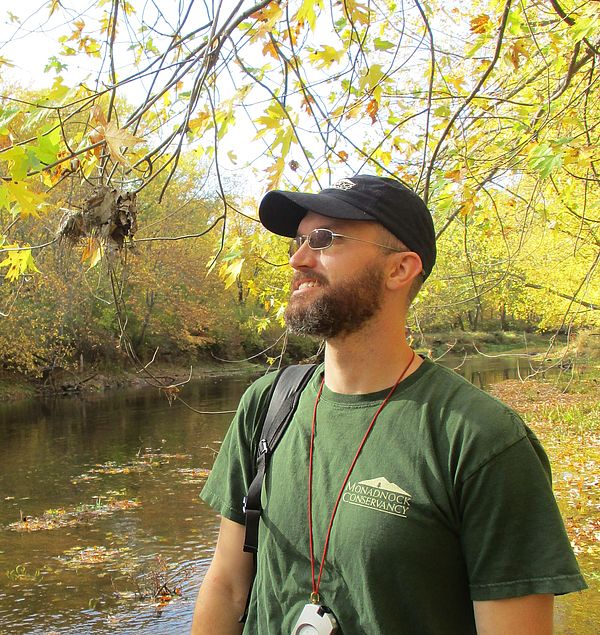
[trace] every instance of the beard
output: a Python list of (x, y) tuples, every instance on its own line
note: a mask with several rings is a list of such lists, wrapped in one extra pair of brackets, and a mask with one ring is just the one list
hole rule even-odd
[(348, 335), (357, 331), (377, 313), (381, 306), (383, 297), (383, 268), (376, 263), (371, 263), (360, 273), (351, 278), (330, 286), (325, 277), (317, 274), (306, 275), (298, 271), (294, 277), (295, 281), (306, 278), (315, 279), (320, 283), (320, 295), (311, 301), (301, 298), (290, 298), (284, 315), (285, 321), (290, 331), (295, 334), (317, 336), (327, 339)]

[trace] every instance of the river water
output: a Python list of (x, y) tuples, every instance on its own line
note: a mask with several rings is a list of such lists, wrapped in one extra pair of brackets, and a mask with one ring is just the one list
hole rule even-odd
[[(218, 524), (214, 514), (197, 496), (231, 418), (230, 414), (199, 415), (178, 402), (171, 404), (151, 387), (93, 396), (24, 401), (0, 406), (0, 635), (63, 635), (118, 634), (175, 635), (188, 633), (197, 589), (213, 553)], [(238, 377), (193, 382), (185, 387), (184, 398), (194, 408), (205, 411), (233, 410), (251, 377)], [(559, 598), (557, 633), (595, 633), (585, 600), (576, 595)], [(475, 384), (482, 386), (517, 375), (516, 362), (505, 358), (470, 362), (460, 369)], [(31, 532), (42, 524), (46, 529)]]

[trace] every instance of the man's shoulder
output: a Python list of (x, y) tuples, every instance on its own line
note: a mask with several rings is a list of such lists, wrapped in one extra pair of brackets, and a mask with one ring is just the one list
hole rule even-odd
[(273, 389), (273, 385), (277, 379), (281, 369), (273, 369), (252, 382), (245, 392), (242, 398), (242, 404), (246, 406), (255, 406), (264, 407), (269, 399)]
[(429, 370), (427, 383), (429, 395), (428, 408), (436, 412), (441, 420), (455, 432), (460, 432), (469, 436), (474, 435), (488, 440), (506, 438), (515, 440), (529, 435), (529, 430), (519, 415), (510, 407), (495, 397), (474, 385), (451, 369), (429, 361)]
[(515, 414), (513, 409), (489, 393), (473, 384), (454, 370), (438, 363), (426, 360), (427, 370), (431, 373), (428, 378), (428, 383), (433, 393), (438, 392), (445, 395), (446, 399), (455, 405), (466, 406), (470, 404), (513, 415)]

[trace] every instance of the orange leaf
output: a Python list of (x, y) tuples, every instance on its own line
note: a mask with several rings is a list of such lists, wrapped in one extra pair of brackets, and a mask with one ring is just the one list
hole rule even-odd
[(376, 99), (372, 99), (367, 106), (367, 112), (371, 118), (372, 124), (376, 123), (377, 119), (377, 115), (379, 107), (378, 101)]
[(458, 182), (462, 180), (463, 172), (461, 169), (456, 169), (454, 170), (445, 172), (444, 175), (445, 177), (454, 181)]
[(486, 32), (491, 24), (491, 21), (488, 15), (484, 14), (478, 16), (471, 19), (470, 24), (471, 32), (478, 34), (482, 34)]

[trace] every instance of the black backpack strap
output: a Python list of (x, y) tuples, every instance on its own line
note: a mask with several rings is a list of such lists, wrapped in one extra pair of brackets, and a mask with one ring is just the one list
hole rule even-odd
[(284, 433), (295, 412), (302, 392), (316, 369), (317, 364), (288, 366), (279, 371), (271, 390), (270, 400), (264, 420), (258, 445), (256, 459), (256, 473), (245, 497), (243, 507), (245, 515), (245, 536), (244, 551), (256, 553), (258, 548), (258, 530), (261, 511), (261, 495), (262, 485), (270, 457)]

